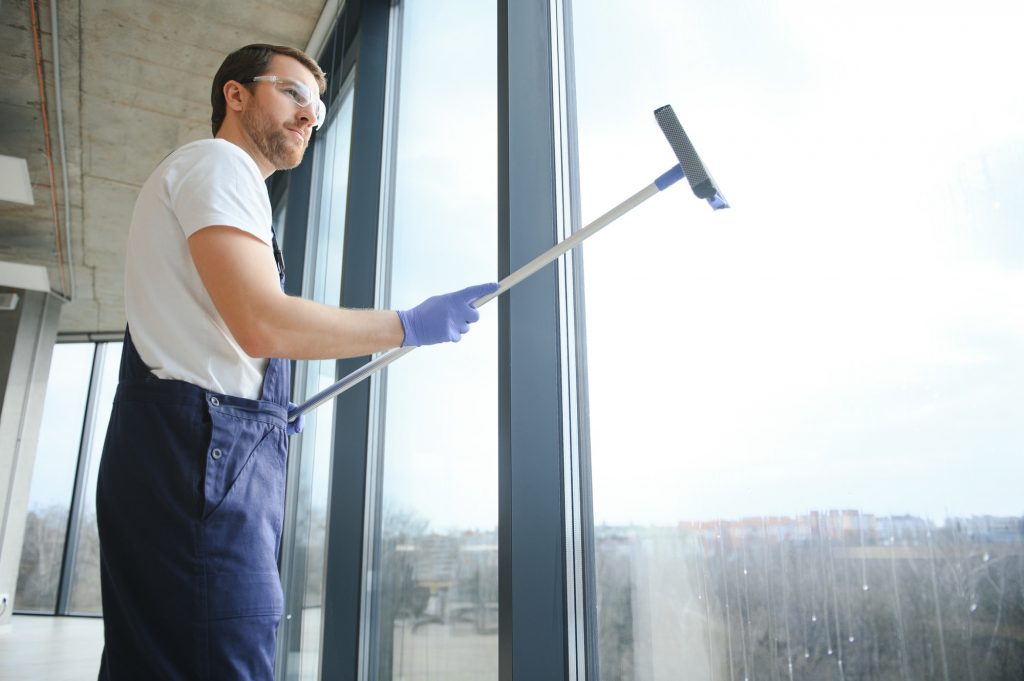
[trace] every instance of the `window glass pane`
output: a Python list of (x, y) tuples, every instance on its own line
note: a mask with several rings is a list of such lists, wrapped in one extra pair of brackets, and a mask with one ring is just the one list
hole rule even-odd
[(94, 344), (90, 343), (60, 343), (54, 346), (30, 491), (15, 603), (19, 612), (55, 612), (70, 508), (93, 361)]
[(95, 508), (96, 486), (101, 455), (118, 380), (122, 343), (102, 343), (96, 348), (100, 355), (100, 363), (94, 380), (98, 381), (94, 410), (87, 422), (89, 430), (85, 435), (85, 443), (81, 465), (87, 465), (80, 523), (78, 529), (78, 538), (73, 564), (69, 566), (71, 577), (68, 607), (69, 613), (98, 615), (102, 614), (99, 568), (99, 544)]
[(1024, 548), (1022, 522), (1024, 363), (1024, 198), (1024, 99), (1016, 83), (1024, 56), (1020, 9), (1009, 3), (689, 3), (643, 0), (628, 5), (597, 0), (574, 4), (582, 214), (586, 223), (676, 163), (651, 111), (670, 102), (734, 208), (714, 213), (682, 183), (638, 208), (585, 246), (600, 679), (1017, 679), (1024, 664)]
[[(303, 433), (291, 450), (299, 459), (290, 465), (297, 466), (298, 481), (294, 511), (294, 544), (291, 556), (291, 579), (298, 580), (302, 586), (298, 592), (292, 590), (288, 614), (289, 626), (299, 626), (298, 641), (289, 636), (288, 678), (317, 679), (321, 649), (320, 637), (322, 613), (324, 560), (330, 467), (334, 433), (334, 410), (330, 406), (307, 412)], [(318, 192), (314, 208), (307, 249), (307, 277), (304, 296), (335, 307), (341, 303), (341, 270), (344, 239), (353, 108), (352, 75), (333, 107), (337, 111), (321, 132), (317, 149), (319, 170), (314, 179), (314, 192)], [(296, 383), (296, 401), (301, 402), (336, 381), (336, 361), (310, 361), (301, 363)]]
[[(460, 343), (422, 348), (388, 368), (383, 453), (380, 551), (375, 568), (369, 679), (478, 680), (497, 679), (497, 304), (482, 307), (480, 321)], [(406, 310), (431, 295), (496, 279), (497, 158), (496, 119), (496, 6), (492, 3), (414, 1), (403, 3), (400, 98), (396, 161), (391, 306)]]

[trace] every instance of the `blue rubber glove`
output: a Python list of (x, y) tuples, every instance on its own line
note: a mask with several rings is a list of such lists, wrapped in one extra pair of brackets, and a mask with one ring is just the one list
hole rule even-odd
[(469, 329), (469, 325), (479, 319), (479, 312), (471, 303), (478, 298), (493, 292), (498, 288), (498, 283), (490, 283), (470, 287), (451, 293), (431, 297), (412, 309), (398, 312), (405, 334), (402, 347), (428, 345), (446, 342), (458, 342)]
[[(292, 436), (301, 433), (304, 427), (304, 422), (305, 418), (304, 413), (299, 415), (295, 421), (287, 422), (286, 427), (286, 432), (288, 436)], [(297, 406), (297, 404), (289, 401), (288, 406), (288, 410), (289, 412)]]

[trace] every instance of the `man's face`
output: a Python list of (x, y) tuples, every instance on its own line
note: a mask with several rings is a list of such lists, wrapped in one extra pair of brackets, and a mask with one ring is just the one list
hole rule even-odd
[[(249, 136), (257, 150), (278, 170), (289, 169), (298, 165), (301, 161), (315, 123), (315, 110), (308, 106), (300, 108), (289, 96), (270, 83), (260, 82), (251, 87), (252, 100), (242, 112), (241, 120), (243, 128)], [(299, 61), (284, 55), (275, 55), (266, 74), (305, 83), (314, 94), (319, 94), (319, 89), (311, 73)]]

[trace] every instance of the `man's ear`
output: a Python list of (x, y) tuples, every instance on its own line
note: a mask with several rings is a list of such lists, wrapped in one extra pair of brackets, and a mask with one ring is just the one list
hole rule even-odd
[(249, 92), (242, 93), (245, 89), (241, 84), (233, 80), (228, 80), (223, 87), (223, 94), (227, 107), (237, 112), (242, 112), (244, 98)]

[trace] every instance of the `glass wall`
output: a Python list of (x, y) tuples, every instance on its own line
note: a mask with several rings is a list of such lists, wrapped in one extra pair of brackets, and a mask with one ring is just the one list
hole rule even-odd
[[(328, 499), (334, 428), (334, 409), (326, 407), (307, 412), (303, 433), (293, 440), (291, 448), (293, 482), (289, 488), (291, 495), (289, 510), (294, 539), (286, 568), (291, 583), (300, 585), (298, 600), (292, 598), (286, 617), (286, 628), (299, 627), (297, 651), (290, 636), (283, 645), (289, 647), (288, 678), (317, 679), (321, 649), (321, 626)], [(344, 242), (353, 110), (353, 73), (332, 106), (332, 116), (318, 136), (316, 148), (316, 170), (313, 181), (315, 196), (307, 239), (304, 297), (337, 307), (341, 301), (341, 271)], [(294, 401), (301, 402), (336, 381), (336, 360), (301, 362), (296, 376)]]
[(15, 602), (18, 612), (54, 613), (56, 609), (69, 515), (91, 377), (95, 345), (91, 343), (61, 343), (54, 346), (30, 491)]
[(1018, 37), (1021, 15), (1007, 3), (747, 3), (611, 2), (595, 0), (573, 6), (583, 223), (644, 186), (676, 162), (651, 113), (670, 103), (734, 208), (715, 213), (681, 182), (587, 243), (585, 250), (600, 679), (606, 681), (652, 679), (1019, 679), (1024, 663), (1024, 457), (1024, 418), (1024, 315), (1024, 199), (1024, 99), (1016, 83), (1024, 49)]
[(85, 466), (84, 494), (77, 520), (76, 543), (71, 554), (68, 610), (69, 614), (81, 614), (102, 615), (99, 561), (99, 542), (95, 508), (96, 489), (100, 460), (117, 384), (121, 357), (122, 343), (104, 343), (97, 346), (97, 359), (94, 379), (95, 404), (87, 419), (88, 433), (84, 441), (79, 466)]
[(101, 615), (98, 536), (95, 514), (95, 490), (100, 456), (116, 388), (121, 351), (121, 342), (55, 344), (47, 388), (31, 491), (15, 604), (18, 612), (54, 614)]
[[(382, 497), (370, 617), (371, 647), (367, 679), (442, 679), (450, 681), (498, 678), (497, 604), (497, 304), (482, 308), (481, 320), (459, 344), (422, 348), (387, 369), (380, 470)], [(390, 308), (406, 309), (435, 294), (496, 279), (497, 158), (496, 4), (414, 0), (402, 4), (400, 66), (391, 243)]]

